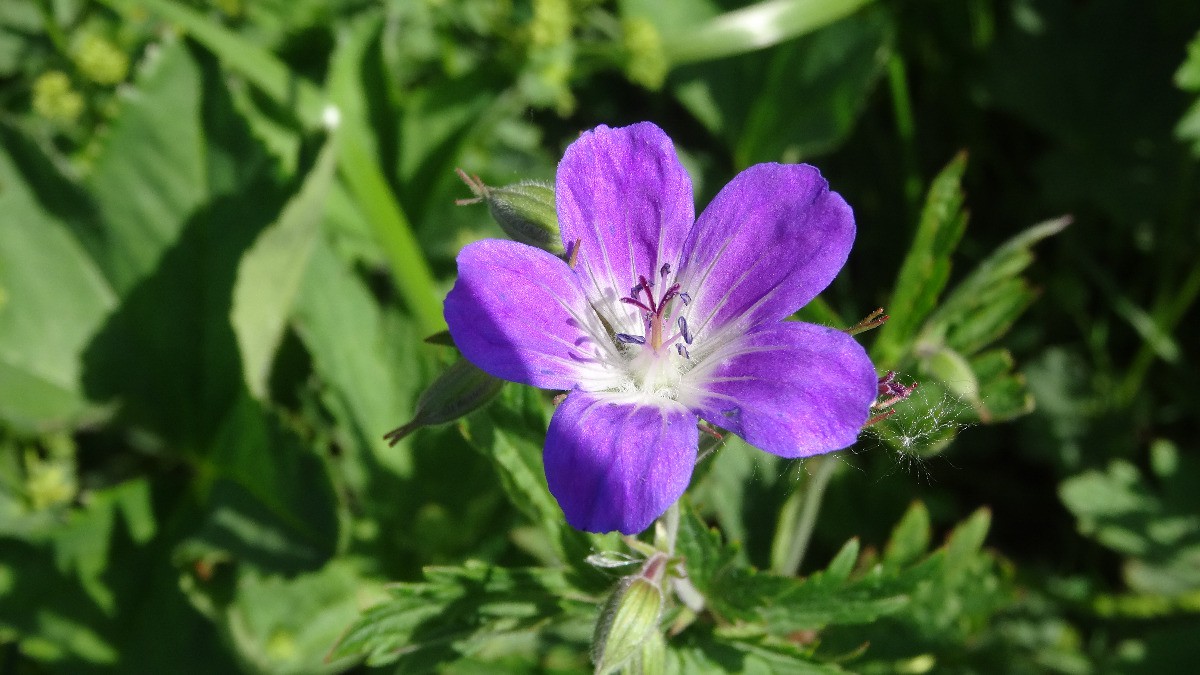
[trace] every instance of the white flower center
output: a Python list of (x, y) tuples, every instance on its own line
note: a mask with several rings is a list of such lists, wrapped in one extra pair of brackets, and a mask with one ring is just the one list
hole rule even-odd
[(631, 395), (640, 398), (679, 400), (683, 376), (694, 366), (689, 349), (693, 337), (689, 331), (684, 309), (690, 302), (690, 296), (672, 281), (670, 264), (664, 264), (659, 271), (658, 287), (644, 276), (639, 277), (639, 281), (620, 302), (640, 310), (641, 333), (614, 333), (616, 347), (624, 362), (620, 365), (625, 371), (625, 377), (614, 393)]

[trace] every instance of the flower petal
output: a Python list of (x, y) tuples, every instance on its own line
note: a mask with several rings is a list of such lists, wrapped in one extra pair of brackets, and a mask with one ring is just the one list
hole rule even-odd
[(878, 382), (873, 366), (864, 349), (853, 338), (839, 330), (806, 323), (784, 322), (760, 327), (725, 346), (687, 374), (688, 391), (684, 399), (702, 418), (732, 431), (756, 447), (784, 457), (808, 456), (841, 449), (854, 443), (876, 397)]
[(637, 282), (640, 274), (657, 283), (655, 276), (663, 263), (677, 264), (684, 239), (693, 224), (694, 209), (691, 179), (680, 163), (670, 139), (655, 124), (643, 123), (615, 129), (603, 125), (583, 134), (568, 147), (557, 169), (555, 196), (563, 245), (570, 247), (579, 242), (577, 270), (586, 293), (598, 307), (616, 312), (606, 319), (616, 319), (625, 329), (640, 327), (637, 312), (617, 303)]
[(611, 397), (576, 389), (556, 409), (549, 427), (544, 454), (545, 471), (549, 487), (573, 527), (592, 532), (618, 531), (631, 535), (645, 529), (682, 495), (688, 485), (696, 459), (698, 440), (697, 417), (678, 403), (664, 399), (661, 406), (614, 401)]
[(734, 321), (743, 329), (762, 322), (783, 319), (806, 304), (831, 282), (847, 259), (856, 232), (852, 211), (839, 194), (831, 191), (817, 169), (808, 165), (759, 164), (742, 171), (727, 185), (701, 215), (684, 248), (682, 286), (695, 300), (688, 319), (694, 334), (714, 331)]
[(612, 346), (605, 333), (571, 269), (563, 261), (542, 250), (516, 242), (501, 240), (484, 240), (467, 245), (458, 256), (459, 278), (445, 299), (444, 314), (455, 344), (469, 361), (495, 377), (543, 388), (569, 390), (581, 383), (589, 383), (589, 388), (611, 386), (611, 372), (605, 363), (613, 363)]

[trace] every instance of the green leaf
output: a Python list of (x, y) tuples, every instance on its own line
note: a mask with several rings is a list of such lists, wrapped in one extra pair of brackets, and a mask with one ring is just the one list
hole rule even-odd
[(271, 367), (303, 280), (308, 261), (320, 233), (320, 221), (332, 180), (336, 157), (334, 145), (328, 142), (297, 194), (289, 201), (276, 222), (264, 231), (241, 259), (233, 292), (231, 319), (240, 350), (244, 382), (256, 399), (265, 400)]
[(691, 630), (670, 641), (668, 647), (668, 673), (675, 675), (687, 675), (691, 673), (744, 673), (754, 675), (772, 675), (779, 673), (802, 675), (827, 675), (847, 672), (834, 664), (815, 661), (810, 650), (803, 649), (788, 641), (755, 635), (731, 634), (713, 630)]
[[(243, 388), (237, 343), (229, 319), (237, 262), (261, 230), (277, 218), (289, 194), (276, 183), (261, 147), (256, 144), (219, 84), (221, 76), (212, 68), (198, 68), (183, 45), (163, 46), (159, 72), (149, 81), (162, 84), (132, 98), (124, 115), (131, 115), (129, 125), (153, 124), (149, 118), (173, 114), (184, 121), (161, 120), (169, 129), (176, 123), (176, 139), (149, 135), (149, 146), (136, 139), (140, 126), (131, 126), (125, 145), (113, 142), (97, 164), (112, 167), (118, 177), (95, 176), (94, 190), (110, 192), (108, 217), (122, 220), (103, 222), (107, 250), (141, 250), (138, 260), (111, 270), (121, 282), (134, 284), (122, 290), (121, 304), (86, 350), (84, 381), (88, 395), (97, 400), (119, 402), (123, 420), (143, 429), (177, 454), (204, 450)], [(204, 207), (194, 208), (143, 196), (145, 185), (180, 184), (197, 180)], [(160, 211), (168, 218), (181, 218), (147, 240), (142, 219)], [(175, 110), (171, 99), (182, 82), (191, 101), (201, 98), (200, 112)], [(198, 135), (206, 139), (200, 152), (183, 151), (187, 161), (176, 167), (169, 154)], [(182, 79), (167, 86), (159, 81), (168, 75)], [(152, 166), (141, 162), (156, 157)]]
[[(357, 452), (376, 457), (400, 476), (411, 472), (411, 455), (399, 450), (387, 453), (383, 435), (411, 411), (421, 365), (411, 347), (419, 342), (420, 335), (406, 322), (380, 309), (366, 286), (330, 248), (327, 242), (319, 240), (314, 248), (296, 301), (293, 322), (298, 335), (312, 357), (314, 370), (327, 386), (323, 392), (326, 403), (346, 430)], [(366, 476), (350, 479), (358, 485)]]
[(187, 223), (210, 194), (207, 141), (202, 124), (202, 85), (200, 69), (181, 40), (169, 39), (156, 45), (137, 73), (132, 88), (120, 98), (120, 106), (86, 181), (105, 226), (101, 256), (98, 260), (115, 289), (122, 295), (155, 270), (166, 251), (178, 240)]
[(860, 543), (856, 537), (847, 541), (837, 553), (826, 569), (824, 573), (828, 580), (833, 583), (845, 583), (849, 578), (859, 557), (860, 549)]
[(912, 563), (927, 550), (930, 542), (930, 517), (928, 511), (922, 502), (914, 502), (905, 513), (901, 520), (894, 528), (884, 552), (883, 563), (892, 569), (898, 570)]
[(173, 0), (101, 0), (104, 4), (132, 18), (147, 11), (181, 27), (193, 38), (219, 56), (225, 64), (244, 75), (281, 107), (295, 110), (300, 122), (310, 130), (322, 123), (326, 109), (326, 103), (317, 86), (295, 74), (278, 58), (196, 10)]
[(545, 441), (546, 417), (536, 391), (526, 387), (509, 387), (500, 394), (492, 405), (466, 418), (460, 427), (465, 438), (481, 455), (493, 463), (510, 502), (529, 519), (547, 527), (553, 532), (565, 526), (564, 516), (550, 492), (545, 477), (542, 461), (542, 449)]
[(663, 48), (669, 60), (676, 65), (706, 61), (757, 50), (812, 32), (847, 16), (870, 2), (870, 0), (768, 0), (724, 14), (702, 24), (681, 28), (677, 26), (658, 26), (663, 33)]
[(418, 671), (485, 649), (490, 639), (516, 633), (536, 634), (540, 631), (583, 627), (585, 637), (590, 635), (596, 612), (595, 603), (578, 598), (561, 571), (537, 568), (509, 569), (489, 566), (479, 563), (469, 563), (463, 568), (427, 568), (424, 582), (399, 584), (392, 587), (389, 599), (369, 609), (349, 629), (330, 655), (334, 659), (364, 655), (368, 665), (375, 666), (397, 663), (406, 670)]
[[(44, 208), (24, 176), (54, 171), (47, 159), (20, 137), (0, 126), (0, 211), (8, 221), (0, 230), (0, 421), (27, 433), (61, 428), (77, 420), (89, 406), (82, 388), (81, 353), (116, 301), (113, 291), (81, 244), (55, 215)], [(64, 185), (56, 198), (63, 199), (70, 187), (61, 176), (47, 185)]]
[(1029, 228), (1004, 243), (986, 258), (965, 278), (959, 283), (930, 317), (927, 326), (922, 332), (921, 341), (933, 341), (935, 336), (945, 336), (946, 343), (966, 354), (972, 354), (1005, 333), (1018, 316), (1028, 307), (1036, 296), (1020, 275), (1034, 260), (1032, 247), (1041, 241), (1060, 232), (1070, 224), (1070, 218), (1064, 217), (1044, 222)]
[(911, 244), (898, 274), (892, 297), (887, 307), (891, 319), (880, 329), (871, 353), (876, 366), (882, 369), (894, 369), (902, 361), (925, 318), (932, 312), (949, 278), (950, 258), (966, 226), (967, 217), (962, 208), (964, 198), (960, 185), (966, 165), (966, 154), (960, 154), (942, 170), (932, 183)]
[(380, 23), (376, 18), (369, 17), (358, 23), (342, 41), (332, 60), (329, 89), (338, 106), (340, 118), (337, 134), (341, 149), (339, 171), (347, 187), (362, 208), (386, 255), (400, 295), (404, 298), (423, 333), (432, 334), (444, 328), (440, 294), (433, 280), (432, 273), (415, 237), (411, 223), (388, 182), (370, 126), (365, 101), (364, 62), (378, 34)]
[(890, 50), (892, 25), (883, 12), (865, 12), (771, 51), (679, 70), (670, 80), (673, 91), (682, 104), (713, 133), (723, 138), (733, 152), (736, 165), (742, 166), (769, 161), (795, 162), (832, 149), (849, 134), (867, 97), (877, 81)]
[(1161, 472), (1158, 489), (1152, 486), (1134, 464), (1121, 460), (1112, 461), (1104, 472), (1092, 470), (1073, 477), (1059, 485), (1060, 498), (1076, 517), (1079, 532), (1130, 558), (1124, 568), (1126, 582), (1138, 592), (1179, 595), (1200, 589), (1200, 568), (1195, 564), (1200, 558), (1200, 518), (1196, 515), (1200, 502), (1191, 480), (1200, 465), (1194, 458), (1182, 456), (1168, 446), (1157, 444), (1155, 464)]
[(681, 515), (675, 550), (683, 559), (689, 579), (702, 594), (709, 596), (721, 581), (721, 577), (734, 569), (733, 563), (737, 556), (736, 550), (723, 542), (719, 532), (706, 526), (692, 508), (681, 508)]
[(382, 582), (362, 578), (357, 569), (359, 562), (348, 558), (339, 558), (317, 571), (292, 577), (264, 575), (252, 569), (239, 568), (235, 594), (220, 616), (222, 627), (242, 659), (262, 673), (306, 673), (341, 672), (353, 665), (353, 657), (328, 659), (329, 653), (350, 624), (356, 620), (362, 606), (386, 600)]
[(947, 584), (954, 584), (964, 578), (973, 562), (980, 552), (990, 526), (991, 516), (989, 509), (981, 508), (972, 514), (969, 518), (954, 529), (948, 539), (945, 548), (944, 572)]
[(980, 416), (981, 420), (987, 423), (1010, 420), (1032, 412), (1034, 408), (1034, 398), (1027, 388), (1024, 375), (1012, 372), (1015, 364), (1012, 356), (1007, 350), (997, 349), (981, 353), (971, 359), (971, 367), (979, 381), (979, 392), (980, 406), (976, 411)]
[(177, 561), (189, 563), (199, 560), (243, 560), (267, 572), (291, 573), (319, 568), (333, 555), (339, 540), (338, 502), (326, 462), (244, 393), (214, 440), (207, 472), (212, 483), (208, 496), (205, 515), (195, 534), (181, 545), (174, 555)]
[(171, 672), (175, 673), (232, 672), (237, 668), (220, 644), (211, 625), (192, 608), (179, 588), (178, 570), (163, 563), (166, 551), (157, 508), (177, 506), (181, 486), (164, 484), (154, 492), (147, 481), (137, 480), (91, 492), (87, 506), (71, 509), (56, 527), (34, 542), (0, 538), (0, 631), (15, 637), (21, 652), (60, 672)]

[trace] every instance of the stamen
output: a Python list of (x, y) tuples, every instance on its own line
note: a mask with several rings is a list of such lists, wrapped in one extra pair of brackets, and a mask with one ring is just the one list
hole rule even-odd
[(677, 324), (680, 334), (683, 338), (686, 344), (691, 345), (693, 340), (691, 335), (688, 330), (687, 322), (685, 317), (681, 315), (677, 320)]
[(574, 269), (577, 263), (582, 240), (581, 238), (577, 238), (570, 246), (567, 252), (567, 262), (570, 268)]
[(665, 279), (670, 273), (671, 269), (670, 263), (664, 263), (660, 269), (660, 276)]
[(681, 292), (677, 295), (681, 300), (685, 306), (689, 305), (691, 301), (691, 298), (689, 294), (685, 292)]
[(686, 347), (685, 347), (683, 343), (676, 343), (676, 348), (679, 355), (690, 360), (690, 354)]
[(644, 337), (622, 333), (618, 333), (614, 335), (617, 340), (625, 344), (637, 344), (641, 345), (646, 343)]

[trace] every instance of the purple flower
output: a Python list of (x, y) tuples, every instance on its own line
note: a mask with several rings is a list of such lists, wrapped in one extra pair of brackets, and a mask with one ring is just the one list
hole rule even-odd
[(735, 176), (696, 221), (691, 182), (665, 132), (649, 122), (622, 128), (599, 127), (571, 143), (557, 169), (556, 204), (563, 242), (578, 255), (574, 267), (542, 250), (510, 241), (483, 240), (464, 247), (458, 258), (459, 279), (445, 300), (445, 316), (454, 340), (467, 359), (495, 377), (569, 393), (553, 414), (543, 454), (548, 485), (572, 526), (588, 531), (638, 533), (660, 516), (687, 488), (697, 456), (699, 417), (735, 433), (754, 446), (783, 457), (804, 457), (844, 448), (854, 443), (878, 393), (878, 379), (863, 347), (841, 330), (784, 320), (823, 290), (845, 263), (856, 232), (851, 209), (809, 165), (758, 164)]

